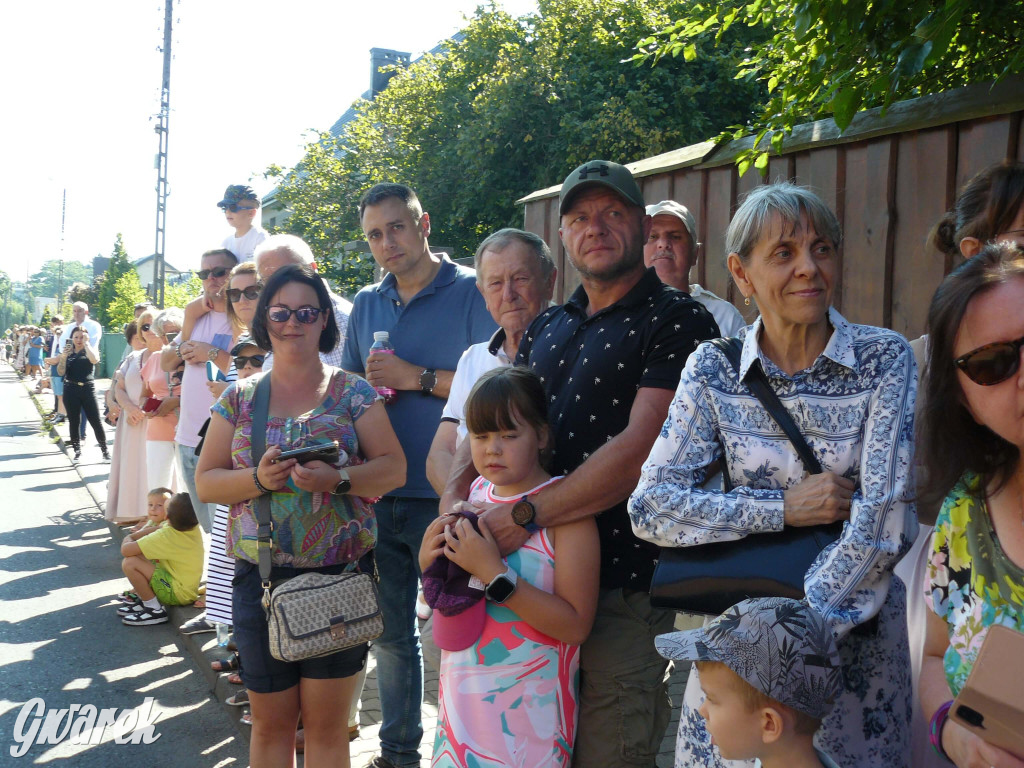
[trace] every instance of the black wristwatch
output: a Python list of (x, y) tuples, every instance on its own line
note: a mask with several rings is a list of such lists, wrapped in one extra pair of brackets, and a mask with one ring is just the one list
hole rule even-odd
[(335, 487), (332, 492), (333, 495), (344, 495), (349, 493), (351, 489), (351, 481), (348, 472), (344, 469), (338, 469), (341, 479)]
[(503, 573), (498, 575), (489, 583), (485, 589), (485, 598), (497, 604), (502, 604), (512, 596), (516, 590), (517, 586), (517, 572), (510, 567)]
[(422, 371), (419, 378), (420, 389), (423, 394), (431, 394), (437, 382), (436, 370), (427, 368)]
[(514, 523), (522, 527), (528, 532), (532, 534), (541, 530), (541, 526), (537, 525), (534, 521), (536, 516), (536, 509), (534, 504), (528, 500), (528, 496), (524, 495), (520, 500), (513, 505), (511, 512), (511, 516)]

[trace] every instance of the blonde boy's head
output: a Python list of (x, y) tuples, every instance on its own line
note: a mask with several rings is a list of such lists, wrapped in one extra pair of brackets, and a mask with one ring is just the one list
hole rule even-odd
[(169, 489), (160, 487), (152, 490), (147, 494), (147, 518), (154, 524), (158, 524), (162, 522), (166, 519), (166, 502), (173, 494)]
[(713, 670), (721, 669), (728, 673), (722, 675), (748, 711), (752, 713), (765, 708), (775, 708), (785, 720), (794, 733), (805, 735), (813, 735), (821, 725), (822, 720), (780, 702), (770, 697), (744, 680), (724, 663), (716, 661), (698, 661), (694, 663), (702, 679), (706, 676), (714, 674)]

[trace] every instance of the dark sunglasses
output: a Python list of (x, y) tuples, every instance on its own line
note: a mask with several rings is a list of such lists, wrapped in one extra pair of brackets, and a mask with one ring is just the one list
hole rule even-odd
[(201, 280), (205, 280), (212, 276), (213, 277), (218, 279), (223, 277), (230, 272), (230, 268), (222, 267), (215, 268), (198, 271), (197, 274)]
[(980, 347), (956, 359), (955, 364), (972, 381), (983, 386), (991, 386), (1005, 381), (1018, 372), (1020, 365), (1021, 349), (1024, 344), (1024, 337), (1014, 341), (998, 342)]
[(256, 206), (243, 206), (235, 203), (225, 205), (221, 204), (218, 207), (222, 210), (226, 210), (232, 212), (237, 212), (241, 210), (255, 210)]
[(140, 326), (140, 330), (146, 332), (147, 332), (151, 329), (151, 324), (147, 323)]
[(316, 322), (323, 309), (312, 307), (301, 307), (297, 309), (291, 309), (282, 305), (275, 305), (268, 308), (267, 316), (270, 321), (277, 323), (284, 323), (288, 321), (293, 313), (300, 324), (312, 324)]
[(265, 360), (265, 355), (255, 355), (249, 356), (234, 357), (233, 359), (237, 370), (242, 370), (246, 365), (250, 363), (255, 367), (262, 367)]
[(262, 286), (258, 285), (254, 285), (243, 289), (227, 289), (226, 294), (227, 300), (231, 303), (239, 302), (242, 296), (251, 301), (259, 298)]

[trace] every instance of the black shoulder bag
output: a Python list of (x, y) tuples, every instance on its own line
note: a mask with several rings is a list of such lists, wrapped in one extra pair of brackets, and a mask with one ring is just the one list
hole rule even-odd
[[(652, 606), (700, 614), (719, 615), (742, 600), (755, 597), (771, 597), (804, 598), (804, 577), (821, 550), (838, 539), (843, 527), (842, 520), (834, 523), (815, 526), (785, 526), (781, 532), (750, 534), (741, 539), (686, 547), (662, 547), (652, 581), (650, 593)], [(807, 469), (814, 475), (823, 471), (816, 457), (769, 383), (758, 360), (749, 370), (743, 382), (787, 435)], [(736, 372), (740, 369), (741, 343), (737, 338), (720, 338), (712, 341), (725, 355)], [(725, 491), (733, 488), (723, 455), (722, 466)]]

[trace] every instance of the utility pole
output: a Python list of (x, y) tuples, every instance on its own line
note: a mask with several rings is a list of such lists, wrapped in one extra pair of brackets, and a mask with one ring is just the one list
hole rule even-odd
[(159, 137), (159, 150), (155, 160), (158, 173), (157, 187), (156, 232), (154, 254), (154, 267), (153, 300), (158, 307), (163, 308), (164, 304), (166, 210), (168, 193), (168, 180), (167, 175), (169, 107), (173, 0), (165, 0), (165, 11), (161, 105), (155, 130)]
[(66, 187), (63, 192), (62, 211), (61, 242), (58, 272), (58, 279), (55, 314), (63, 314), (63, 288), (64, 266), (65, 225), (66, 213)]

